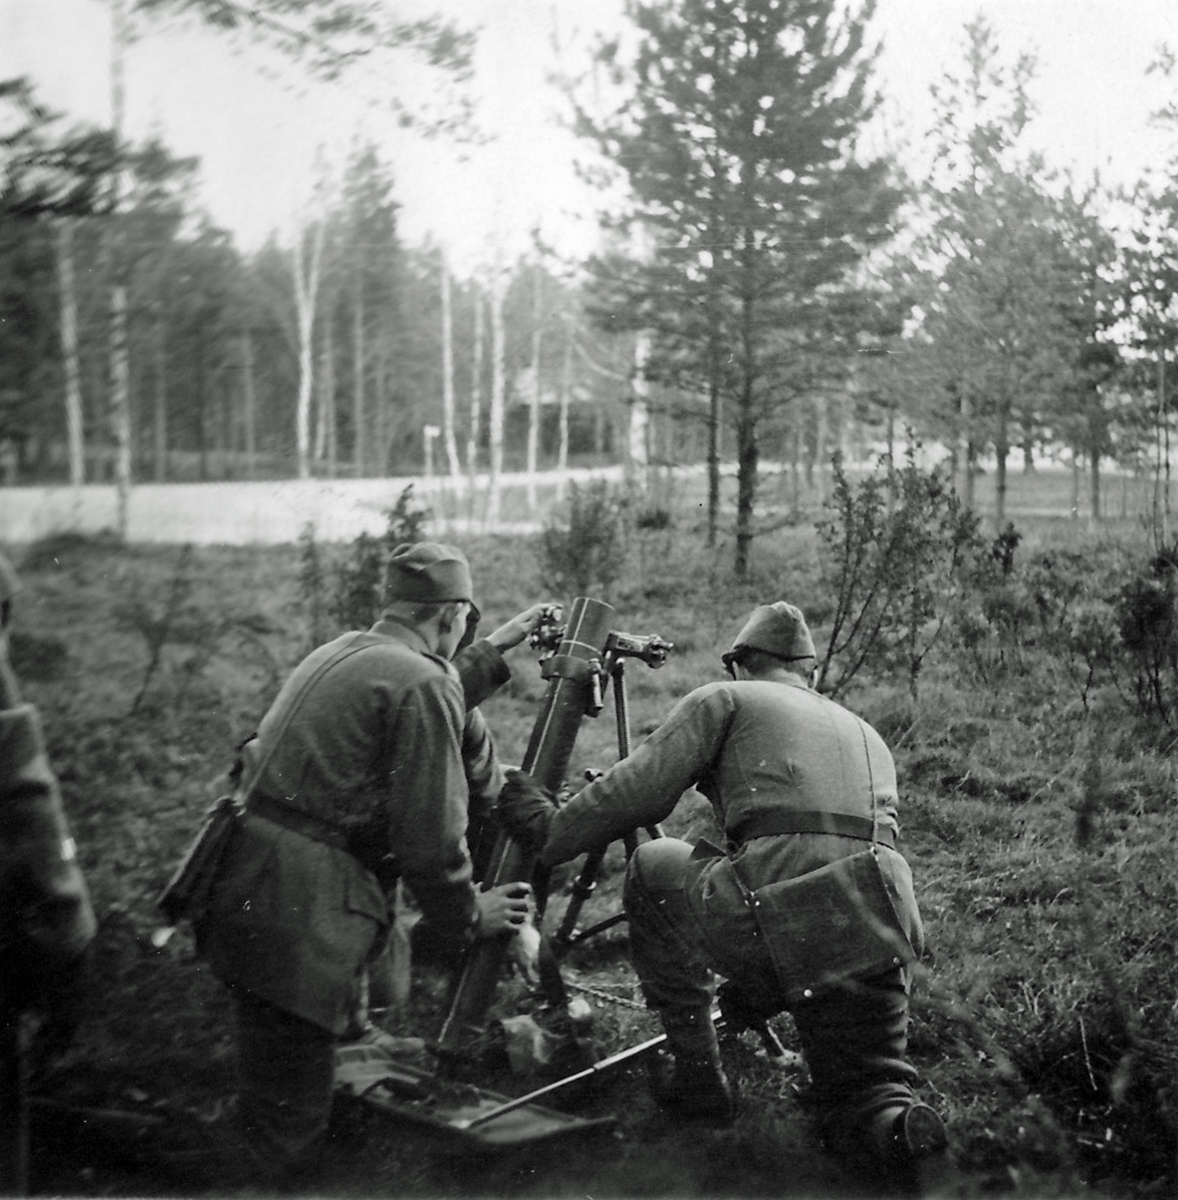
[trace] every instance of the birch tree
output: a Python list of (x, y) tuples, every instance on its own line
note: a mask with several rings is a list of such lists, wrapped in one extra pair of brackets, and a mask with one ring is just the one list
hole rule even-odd
[(311, 410), (314, 380), (313, 357), (314, 351), (313, 334), (325, 232), (325, 218), (321, 212), (311, 216), (305, 225), (297, 230), (292, 245), (291, 260), (296, 316), (298, 369), (298, 389), (296, 407), (296, 446), (298, 477), (303, 480), (311, 477)]
[(117, 533), (124, 541), (127, 535), (132, 466), (132, 441), (129, 362), (128, 358), (126, 265), (119, 237), (119, 224), (124, 168), (123, 132), (125, 109), (124, 69), (126, 48), (130, 35), (126, 0), (112, 0), (112, 48), (110, 69), (113, 157), (107, 230), (108, 252), (111, 273), (109, 349), (110, 363), (110, 419), (116, 447)]
[(445, 448), (449, 475), (456, 482), (461, 475), (455, 426), (454, 359), (451, 281), (448, 263), (444, 248), (439, 251), (439, 264), (441, 291), (442, 353), (442, 436)]

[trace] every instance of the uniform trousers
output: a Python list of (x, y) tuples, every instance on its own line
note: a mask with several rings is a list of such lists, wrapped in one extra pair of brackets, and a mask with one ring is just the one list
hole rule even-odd
[(234, 989), (233, 1000), (237, 1030), (238, 1080), (238, 1121), (253, 1161), (246, 1165), (252, 1171), (275, 1180), (283, 1179), (299, 1166), (329, 1123), (333, 1094), (336, 1036), (243, 990)]
[(744, 1011), (763, 1019), (788, 1009), (794, 1018), (811, 1078), (812, 1092), (823, 1136), (834, 1145), (854, 1138), (880, 1112), (913, 1104), (917, 1072), (906, 1059), (908, 1012), (907, 978), (901, 968), (826, 989), (792, 1007), (787, 1004), (750, 908), (740, 891), (731, 886), (731, 863), (713, 847), (696, 849), (679, 839), (663, 838), (641, 844), (630, 858), (624, 893), (633, 962), (648, 1005), (673, 1020), (677, 1011), (710, 1007), (715, 993), (715, 973), (724, 976), (736, 991)]

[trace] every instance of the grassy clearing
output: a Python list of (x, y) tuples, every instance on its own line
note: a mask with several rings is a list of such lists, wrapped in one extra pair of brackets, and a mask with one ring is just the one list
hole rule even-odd
[[(847, 698), (894, 746), (901, 778), (905, 840), (917, 881), (932, 953), (916, 979), (912, 1050), (930, 1098), (949, 1116), (964, 1195), (1160, 1195), (1174, 1184), (1178, 969), (1173, 935), (1176, 785), (1166, 731), (1141, 727), (1113, 687), (1097, 687), (1084, 707), (1069, 671), (1029, 646), (985, 668), (946, 643), (912, 701), (903, 683), (869, 678)], [(95, 1003), (76, 1045), (45, 1086), (60, 1098), (147, 1113), (166, 1102), (209, 1116), (231, 1091), (231, 1048), (224, 997), (181, 932), (160, 950), (150, 940), (159, 920), (153, 902), (204, 808), (219, 791), (236, 742), (251, 731), (286, 672), (307, 648), (297, 548), (143, 550), (63, 537), (14, 553), (25, 582), (13, 654), (29, 698), (40, 706), (101, 921)], [(485, 1162), (358, 1107), (340, 1106), (316, 1195), (687, 1196), (843, 1196), (866, 1193), (816, 1150), (806, 1121), (801, 1074), (771, 1068), (749, 1038), (725, 1049), (741, 1088), (740, 1117), (731, 1131), (676, 1130), (650, 1106), (639, 1067), (578, 1098), (578, 1112), (620, 1118), (607, 1145), (568, 1145)], [(730, 546), (707, 552), (693, 533), (670, 529), (641, 532), (611, 596), (622, 630), (663, 635), (677, 647), (664, 668), (628, 667), (633, 735), (649, 732), (685, 690), (720, 675), (719, 655), (755, 602), (785, 596), (822, 617), (812, 530), (797, 524), (758, 541), (755, 576), (739, 586), (729, 578)], [(644, 1011), (604, 1004), (594, 992), (636, 999), (621, 927), (576, 953), (569, 979), (591, 990), (597, 1041), (606, 1053), (655, 1032)], [(108, 1148), (81, 1145), (39, 1166), (38, 1191), (84, 1195), (154, 1195), (192, 1192)], [(545, 593), (532, 540), (500, 538), (467, 543), (490, 626)], [(514, 681), (484, 707), (507, 761), (520, 761), (545, 687), (529, 650), (517, 650)], [(1023, 521), (1020, 557), (1046, 547), (1077, 550), (1097, 561), (1130, 551), (1069, 521)], [(611, 709), (583, 725), (569, 774), (609, 765), (617, 755)], [(443, 982), (421, 971), (412, 1019), (430, 1035)], [(586, 916), (615, 909), (622, 862), (616, 847)], [(686, 799), (668, 828), (690, 835), (706, 828), (706, 807)], [(523, 1091), (532, 1081), (494, 1079), (494, 1084)], [(521, 997), (506, 983), (502, 1003)], [(1120, 543), (1139, 536), (1127, 522)]]

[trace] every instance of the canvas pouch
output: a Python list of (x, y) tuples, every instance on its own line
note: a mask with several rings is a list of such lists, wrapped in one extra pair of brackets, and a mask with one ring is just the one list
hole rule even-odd
[(219, 797), (207, 811), (199, 829), (157, 902), (170, 923), (174, 925), (185, 919), (196, 925), (205, 916), (227, 849), (244, 810), (233, 795)]
[(833, 862), (797, 878), (770, 884), (748, 893), (756, 923), (788, 1004), (792, 1005), (852, 978), (865, 978), (913, 961), (917, 956), (883, 875), (876, 848), (868, 849)]

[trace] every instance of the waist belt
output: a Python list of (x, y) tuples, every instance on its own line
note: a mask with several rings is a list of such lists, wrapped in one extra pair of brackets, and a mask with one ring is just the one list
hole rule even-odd
[(341, 828), (283, 802), (255, 792), (246, 802), (246, 811), (304, 836), (336, 848), (352, 850), (347, 833)]
[(871, 819), (848, 814), (814, 811), (775, 810), (749, 814), (726, 833), (731, 846), (739, 846), (754, 838), (792, 834), (830, 834), (870, 842), (874, 841), (895, 849), (895, 836), (891, 828), (874, 823)]

